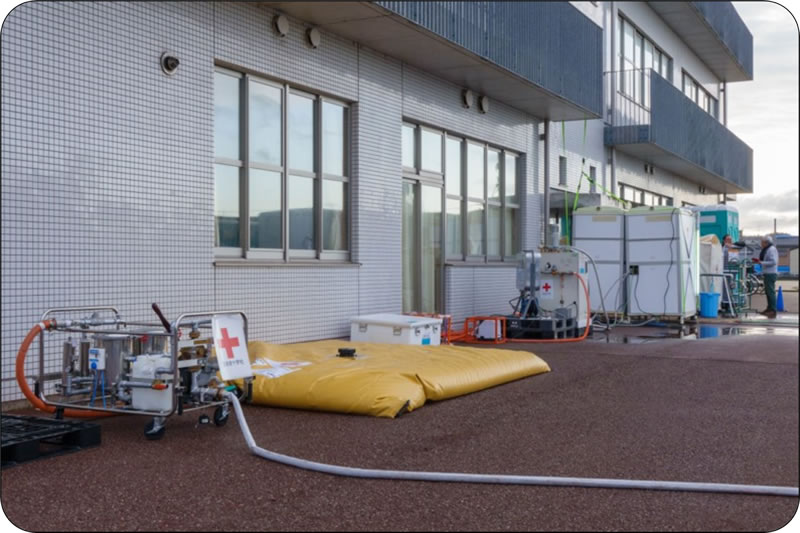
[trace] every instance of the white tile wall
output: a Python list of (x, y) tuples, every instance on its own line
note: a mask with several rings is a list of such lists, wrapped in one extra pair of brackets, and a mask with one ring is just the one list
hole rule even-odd
[(680, 208), (682, 200), (697, 205), (716, 204), (717, 200), (717, 194), (700, 194), (698, 184), (656, 166), (652, 175), (644, 173), (644, 162), (637, 158), (618, 151), (616, 174), (618, 184), (626, 184), (652, 192), (658, 193), (673, 198), (673, 205)]
[[(601, 179), (606, 166), (606, 152), (604, 144), (604, 120), (586, 120), (585, 136), (584, 132), (584, 121), (560, 122), (551, 122), (550, 157), (550, 180), (551, 188), (563, 190), (574, 193), (578, 190), (579, 182), (581, 194), (590, 192), (590, 183), (585, 178), (581, 180), (581, 168), (588, 176), (590, 166), (595, 166), (597, 170), (597, 176)], [(562, 155), (567, 158), (567, 183), (565, 187), (559, 185), (559, 159)], [(542, 167), (541, 172), (543, 176), (544, 169)]]
[(445, 268), (446, 306), (446, 312), (451, 315), (456, 329), (462, 329), (465, 317), (477, 315), (509, 314), (513, 309), (509, 303), (511, 299), (519, 295), (515, 282), (516, 264), (511, 264), (506, 267), (454, 266)]
[[(536, 119), (493, 101), (487, 115), (463, 113), (459, 101), (460, 89), (349, 41), (324, 32), (319, 49), (305, 45), (302, 21), (291, 20), (290, 35), (281, 39), (272, 32), (270, 8), (246, 3), (116, 2), (79, 3), (41, 2), (19, 5), (5, 20), (2, 35), (2, 377), (0, 398), (5, 401), (19, 398), (12, 365), (22, 338), (46, 308), (95, 304), (117, 304), (124, 317), (135, 320), (155, 320), (149, 304), (157, 301), (168, 318), (187, 311), (241, 307), (249, 316), (251, 337), (278, 343), (348, 335), (348, 318), (357, 314), (401, 310), (401, 232), (400, 125), (403, 114), (523, 152), (526, 172), (522, 239), (527, 247), (538, 243), (541, 194), (539, 124)], [(215, 62), (352, 101), (352, 260), (360, 265), (327, 267), (267, 266), (249, 267), (213, 266), (213, 71)], [(504, 312), (514, 291), (514, 268), (449, 268), (448, 273), (448, 306), (471, 313)], [(182, 62), (175, 76), (163, 75), (158, 60), (165, 49), (176, 53)], [(49, 334), (46, 349), (46, 371), (57, 371), (61, 351)], [(28, 375), (34, 375), (36, 350), (28, 360)]]

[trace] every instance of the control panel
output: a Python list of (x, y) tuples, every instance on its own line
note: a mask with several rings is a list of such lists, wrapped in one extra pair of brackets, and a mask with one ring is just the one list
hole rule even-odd
[(90, 348), (88, 354), (89, 369), (93, 370), (105, 370), (106, 352), (104, 348)]
[(561, 251), (558, 252), (542, 252), (540, 264), (541, 268), (540, 272), (544, 274), (567, 274), (578, 273), (583, 274), (586, 268), (582, 268), (579, 252)]

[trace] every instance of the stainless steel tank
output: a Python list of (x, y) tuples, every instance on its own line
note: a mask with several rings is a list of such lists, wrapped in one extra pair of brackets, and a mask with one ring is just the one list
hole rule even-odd
[(95, 337), (95, 347), (104, 349), (106, 356), (104, 375), (106, 387), (110, 388), (111, 384), (119, 380), (124, 358), (132, 354), (132, 336), (123, 334), (97, 334)]
[(154, 354), (171, 354), (171, 337), (164, 334), (164, 329), (160, 329), (149, 334), (138, 336), (133, 339), (133, 355)]

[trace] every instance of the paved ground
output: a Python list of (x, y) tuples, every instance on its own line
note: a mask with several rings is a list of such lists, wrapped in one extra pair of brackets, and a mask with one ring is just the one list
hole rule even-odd
[[(798, 291), (791, 291), (783, 290), (784, 307), (786, 312), (797, 314), (798, 312)], [(751, 303), (752, 307), (760, 311), (765, 309), (767, 305), (766, 296), (762, 294), (756, 294), (752, 296)]]
[[(592, 342), (514, 346), (533, 350), (551, 364), (551, 372), (459, 398), (431, 404), (394, 420), (257, 407), (244, 409), (256, 441), (264, 448), (317, 461), (361, 467), (444, 471), (700, 481), (798, 486), (798, 336), (774, 335), (624, 344)], [(20, 528), (34, 530), (637, 530), (774, 531), (797, 513), (798, 498), (621, 490), (455, 484), (350, 479), (308, 472), (272, 463), (249, 454), (233, 417), (225, 428), (195, 427), (195, 417), (170, 418), (165, 438), (157, 443), (143, 440), (144, 417), (120, 417), (103, 420), (102, 446), (2, 470), (2, 507), (8, 518)]]

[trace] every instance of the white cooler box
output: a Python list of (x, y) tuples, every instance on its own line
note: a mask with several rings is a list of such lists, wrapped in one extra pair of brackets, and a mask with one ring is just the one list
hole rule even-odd
[(440, 345), (441, 325), (443, 319), (394, 314), (374, 314), (351, 318), (351, 341), (355, 341), (394, 344), (417, 345)]

